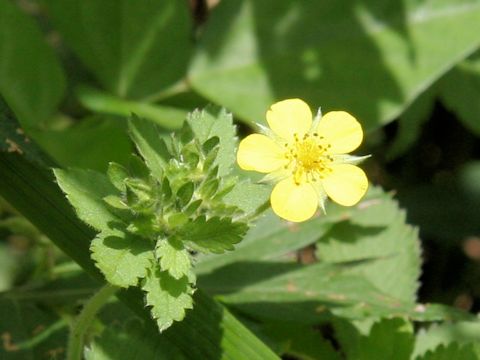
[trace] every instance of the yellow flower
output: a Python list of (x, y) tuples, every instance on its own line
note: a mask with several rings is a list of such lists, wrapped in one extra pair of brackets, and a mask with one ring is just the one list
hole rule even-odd
[(312, 114), (308, 105), (300, 99), (289, 99), (273, 104), (265, 116), (270, 128), (260, 126), (264, 134), (251, 134), (241, 141), (237, 154), (237, 162), (242, 169), (266, 173), (264, 180), (278, 182), (273, 189), (270, 199), (273, 211), (282, 218), (295, 222), (305, 221), (314, 215), (319, 205), (324, 211), (324, 203), (327, 196), (339, 204), (346, 206), (355, 205), (364, 195), (368, 187), (368, 180), (363, 170), (355, 165), (365, 158), (347, 155), (361, 144), (363, 137), (361, 125), (352, 115), (343, 111), (332, 111), (322, 117), (319, 113), (312, 122)]

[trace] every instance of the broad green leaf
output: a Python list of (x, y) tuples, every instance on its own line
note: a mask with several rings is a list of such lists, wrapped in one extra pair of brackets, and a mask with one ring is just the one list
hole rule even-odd
[(199, 287), (213, 294), (220, 295), (222, 300), (250, 315), (273, 320), (280, 318), (284, 321), (288, 321), (311, 324), (317, 323), (330, 312), (349, 318), (358, 319), (368, 316), (397, 313), (405, 314), (408, 310), (406, 306), (397, 300), (381, 293), (362, 277), (345, 273), (349, 269), (345, 266), (337, 266), (326, 264), (316, 264), (307, 266), (291, 263), (259, 262), (250, 262), (246, 261), (233, 264), (220, 268), (209, 274), (200, 276), (197, 283)]
[(121, 287), (137, 286), (139, 278), (144, 278), (147, 274), (147, 269), (151, 267), (152, 261), (154, 261), (153, 244), (147, 240), (118, 230), (106, 230), (98, 235), (92, 242), (90, 247), (92, 254), (92, 258), (107, 280), (112, 284)]
[(433, 351), (441, 345), (448, 346), (454, 343), (461, 345), (473, 343), (480, 343), (480, 321), (464, 321), (453, 323), (448, 322), (441, 324), (433, 324), (425, 329), (420, 329), (416, 337), (414, 352), (415, 358), (419, 356), (424, 355), (429, 351)]
[(153, 124), (134, 115), (129, 121), (129, 125), (130, 135), (135, 143), (138, 150), (144, 159), (154, 177), (161, 179), (165, 166), (169, 159), (169, 154), (164, 142), (160, 137), (159, 129)]
[(334, 322), (334, 327), (339, 341), (347, 356), (346, 358), (350, 360), (365, 360), (380, 359), (403, 360), (409, 360), (413, 349), (414, 340), (413, 327), (411, 323), (401, 318), (394, 318), (392, 319), (383, 319), (373, 325), (367, 335), (363, 335), (349, 323), (342, 321), (338, 321)]
[(108, 162), (112, 161), (125, 164), (132, 149), (131, 144), (125, 132), (125, 125), (117, 120), (106, 116), (93, 116), (82, 120), (77, 124), (64, 130), (55, 130), (35, 131), (35, 138), (46, 152), (47, 152), (60, 164), (65, 167), (71, 167), (88, 168), (100, 171), (106, 171)]
[(279, 0), (273, 8), (269, 2), (243, 0), (221, 2), (212, 12), (191, 66), (189, 74), (193, 88), (212, 101), (228, 108), (248, 123), (265, 122), (265, 113), (274, 101), (296, 97), (305, 99), (315, 111), (320, 105), (324, 112), (343, 108), (355, 115), (367, 129), (373, 129), (394, 119), (422, 92), (454, 65), (474, 51), (480, 45), (480, 2), (473, 0), (418, 2), (405, 0), (392, 2), (332, 0), (317, 2)]
[(438, 85), (442, 102), (451, 110), (455, 112), (464, 125), (466, 127), (476, 135), (480, 135), (480, 103), (478, 99), (480, 99), (480, 52), (476, 52), (472, 57), (460, 63), (455, 67), (440, 80)]
[[(94, 237), (94, 231), (76, 217), (70, 205), (54, 181), (53, 174), (48, 169), (39, 167), (39, 159), (44, 157), (34, 143), (30, 142), (21, 154), (0, 147), (0, 195), (4, 198), (56, 244), (66, 254), (73, 259), (98, 283), (103, 282), (103, 276), (94, 265), (90, 258), (89, 247), (90, 240)], [(183, 322), (178, 323), (163, 335), (189, 359), (219, 359), (262, 360), (279, 359), (272, 351), (241, 323), (224, 307), (197, 289), (195, 296), (195, 308)], [(117, 296), (143, 320), (149, 321), (150, 317), (146, 310), (140, 292), (133, 290), (119, 292)], [(0, 97), (0, 134), (3, 138), (13, 136), (18, 125), (7, 116), (8, 110)], [(12, 133), (2, 132), (11, 127)], [(9, 123), (10, 127), (3, 127)]]
[(405, 212), (399, 208), (397, 202), (392, 199), (391, 195), (384, 193), (378, 188), (372, 188), (360, 209), (347, 221), (341, 222), (332, 227), (328, 233), (324, 235), (317, 244), (317, 257), (322, 262), (335, 264), (357, 262), (357, 266), (351, 268), (352, 273), (361, 275), (384, 293), (406, 302), (415, 303), (421, 264), (420, 253), (420, 247), (417, 230), (406, 223)]
[(75, 209), (79, 218), (89, 225), (100, 231), (110, 229), (112, 223), (119, 222), (119, 219), (109, 211), (103, 198), (109, 195), (117, 193), (117, 191), (109, 181), (105, 175), (91, 170), (73, 169), (66, 170), (56, 169), (54, 171), (58, 184), (66, 195), (69, 201)]
[(142, 288), (146, 293), (146, 304), (151, 307), (151, 312), (153, 317), (156, 321), (161, 332), (171, 326), (174, 321), (180, 321), (184, 319), (187, 309), (193, 309), (193, 303), (192, 297), (193, 291), (186, 276), (179, 279), (175, 279), (167, 271), (161, 271), (157, 268), (153, 268), (146, 277)]
[(231, 170), (232, 165), (235, 161), (235, 152), (237, 144), (236, 130), (233, 124), (232, 114), (228, 113), (225, 109), (212, 106), (209, 106), (202, 110), (196, 110), (189, 115), (187, 120), (194, 133), (196, 138), (203, 144), (212, 137), (218, 137), (220, 142), (219, 152), (214, 163), (219, 166), (218, 175), (221, 176), (228, 174)]
[(149, 120), (159, 125), (164, 128), (173, 130), (181, 127), (187, 115), (187, 111), (182, 109), (169, 106), (159, 105), (141, 101), (127, 100), (82, 85), (77, 91), (78, 98), (82, 105), (88, 109), (95, 112), (104, 114), (128, 117), (132, 115), (132, 113)]
[(64, 75), (59, 63), (54, 54), (53, 50), (48, 46), (34, 21), (21, 12), (16, 3), (8, 0), (0, 0), (0, 92), (7, 102), (15, 112), (23, 125), (28, 128), (45, 126), (55, 111), (64, 93), (65, 83)]
[(157, 244), (156, 255), (160, 260), (160, 268), (164, 271), (168, 271), (171, 276), (178, 280), (184, 276), (188, 276), (191, 270), (191, 264), (190, 257), (187, 251), (179, 240), (172, 237), (168, 239), (160, 239)]
[(179, 231), (179, 237), (184, 241), (189, 241), (193, 247), (203, 252), (221, 253), (227, 250), (234, 250), (234, 245), (241, 241), (243, 236), (249, 228), (245, 223), (234, 222), (229, 218), (224, 218), (214, 217), (207, 220), (205, 216), (201, 216), (183, 226)]
[(448, 346), (441, 345), (434, 350), (428, 352), (424, 355), (414, 359), (419, 360), (478, 360), (479, 356), (471, 346), (461, 346), (457, 344), (451, 344)]
[(188, 359), (164, 337), (158, 335), (158, 330), (152, 326), (148, 326), (134, 319), (129, 319), (130, 321), (122, 323), (123, 327), (115, 324), (106, 327), (101, 336), (94, 339), (92, 344), (86, 349), (85, 356), (86, 360), (127, 360), (138, 359), (161, 360), (173, 360)]
[(347, 264), (337, 265), (318, 263), (307, 266), (293, 263), (266, 261), (262, 262), (248, 261), (240, 261), (199, 276), (197, 282), (198, 287), (218, 296), (225, 302), (245, 313), (256, 318), (273, 321), (280, 319), (303, 324), (316, 324), (328, 317), (330, 313), (349, 319), (360, 319), (390, 316), (403, 316), (417, 321), (458, 320), (471, 320), (473, 316), (460, 310), (441, 305), (431, 304), (415, 304), (397, 299), (380, 291), (366, 279), (351, 270), (357, 264)]
[(96, 76), (106, 89), (119, 96), (131, 98), (143, 98), (154, 94), (176, 83), (184, 74), (190, 54), (191, 43), (190, 36), (191, 27), (187, 4), (175, 0), (155, 1), (141, 0), (132, 2), (127, 0), (105, 0), (100, 2), (92, 0), (46, 0), (48, 12), (55, 26), (78, 57)]

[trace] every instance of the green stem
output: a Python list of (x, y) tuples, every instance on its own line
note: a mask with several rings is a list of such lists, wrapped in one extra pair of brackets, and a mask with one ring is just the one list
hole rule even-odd
[(86, 303), (72, 327), (68, 343), (67, 356), (67, 360), (82, 360), (82, 353), (85, 335), (98, 312), (108, 300), (118, 289), (118, 288), (109, 284), (106, 284)]

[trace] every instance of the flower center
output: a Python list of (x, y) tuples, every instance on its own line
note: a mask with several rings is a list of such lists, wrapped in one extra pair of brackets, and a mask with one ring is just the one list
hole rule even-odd
[(286, 165), (286, 169), (291, 169), (296, 183), (316, 181), (323, 178), (330, 170), (329, 166), (333, 160), (329, 153), (330, 144), (325, 141), (324, 137), (314, 133), (313, 135), (307, 134), (300, 138), (297, 134), (294, 134), (294, 141), (285, 145), (286, 149), (285, 156), (290, 162)]

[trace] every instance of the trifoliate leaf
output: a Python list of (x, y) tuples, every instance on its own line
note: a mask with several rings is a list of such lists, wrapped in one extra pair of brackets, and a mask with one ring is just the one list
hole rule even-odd
[(221, 253), (227, 250), (232, 250), (234, 249), (233, 245), (239, 242), (248, 229), (248, 227), (245, 223), (237, 222), (232, 222), (232, 218), (224, 218), (214, 217), (207, 220), (204, 216), (202, 216), (187, 224), (179, 230), (179, 234), (182, 240), (191, 242), (192, 247), (193, 247), (200, 251), (205, 252)]
[(214, 141), (209, 139), (213, 137), (218, 137), (219, 141), (219, 150), (215, 162), (219, 167), (219, 175), (222, 176), (228, 174), (235, 160), (235, 151), (237, 144), (237, 140), (232, 115), (225, 110), (214, 106), (210, 106), (201, 111), (197, 110), (189, 115), (187, 121), (198, 140), (203, 144), (209, 140), (212, 141), (212, 143), (207, 143), (204, 148), (211, 149)]
[(164, 142), (160, 137), (160, 132), (157, 127), (151, 122), (140, 118), (134, 115), (130, 120), (129, 123), (130, 136), (135, 143), (139, 153), (141, 154), (154, 177), (158, 179), (161, 179), (164, 167), (165, 167), (170, 157), (168, 150)]
[(160, 331), (163, 331), (172, 325), (173, 321), (181, 321), (185, 316), (185, 310), (194, 308), (192, 298), (193, 290), (189, 283), (189, 279), (185, 276), (177, 280), (166, 271), (161, 271), (156, 267), (149, 271), (142, 288), (146, 293), (146, 304), (151, 307), (152, 316), (156, 319)]
[(55, 168), (54, 172), (57, 182), (75, 209), (79, 218), (99, 231), (105, 230), (110, 228), (110, 223), (120, 221), (113, 213), (109, 211), (107, 204), (103, 200), (106, 196), (118, 193), (118, 192), (105, 175), (91, 170), (73, 169), (63, 170)]
[(176, 279), (180, 279), (184, 276), (188, 276), (191, 268), (191, 263), (188, 251), (184, 247), (181, 241), (172, 237), (168, 239), (161, 239), (157, 242), (156, 255), (160, 260), (160, 267), (162, 271), (168, 271), (170, 275)]
[(151, 267), (151, 262), (154, 261), (153, 244), (146, 240), (136, 236), (117, 230), (101, 232), (92, 242), (90, 249), (92, 253), (92, 257), (99, 269), (101, 270), (108, 282), (120, 287), (125, 287), (137, 285), (138, 279), (146, 276), (148, 267)]

